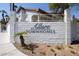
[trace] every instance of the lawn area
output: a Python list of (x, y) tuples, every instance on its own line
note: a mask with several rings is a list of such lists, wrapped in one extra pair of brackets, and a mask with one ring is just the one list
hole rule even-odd
[(14, 44), (16, 48), (25, 54), (31, 56), (79, 56), (79, 44), (73, 45), (55, 45), (49, 44), (51, 45), (45, 44), (36, 44), (37, 47), (34, 48), (33, 53), (32, 50), (22, 47), (20, 46), (22, 45), (15, 43), (17, 44)]

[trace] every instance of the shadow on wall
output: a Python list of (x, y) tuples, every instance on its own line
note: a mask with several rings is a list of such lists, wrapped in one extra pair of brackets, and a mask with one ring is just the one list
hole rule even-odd
[(72, 44), (79, 44), (79, 40), (76, 40), (72, 41), (71, 45)]

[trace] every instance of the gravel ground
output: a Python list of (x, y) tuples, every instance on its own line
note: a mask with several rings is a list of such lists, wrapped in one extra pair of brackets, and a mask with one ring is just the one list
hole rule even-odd
[(37, 47), (34, 47), (33, 52), (31, 49), (27, 49), (27, 47), (21, 47), (21, 45), (16, 43), (17, 44), (14, 44), (17, 49), (18, 49), (25, 54), (31, 56), (79, 56), (79, 44), (75, 45), (55, 45), (49, 44), (51, 45), (45, 44), (36, 44)]

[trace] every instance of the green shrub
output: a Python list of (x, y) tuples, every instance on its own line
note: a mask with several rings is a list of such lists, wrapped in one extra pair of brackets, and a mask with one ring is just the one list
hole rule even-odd
[(15, 37), (18, 36), (23, 35), (28, 33), (25, 32), (18, 32), (20, 33), (16, 33), (15, 36)]

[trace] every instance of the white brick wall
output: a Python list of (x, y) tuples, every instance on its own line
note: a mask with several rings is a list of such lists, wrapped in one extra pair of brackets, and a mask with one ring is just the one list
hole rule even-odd
[(71, 28), (73, 28), (72, 33), (74, 34), (73, 37), (74, 39), (72, 40), (79, 40), (79, 23), (73, 23), (74, 26)]
[[(26, 40), (32, 41), (34, 43), (64, 43), (65, 41), (65, 23), (63, 22), (46, 22), (48, 23), (44, 22), (42, 23), (45, 25), (50, 25), (50, 26), (53, 31), (54, 29), (56, 33), (55, 34), (53, 33), (30, 33), (29, 35), (29, 33), (24, 37), (25, 39)], [(17, 23), (16, 21), (16, 31), (15, 29), (16, 33), (27, 31), (25, 30), (28, 29), (29, 29), (34, 26), (37, 22), (33, 22), (29, 23), (25, 22), (19, 22)], [(15, 40), (20, 43), (19, 36), (18, 39)], [(27, 43), (28, 42), (26, 42), (26, 43)]]

